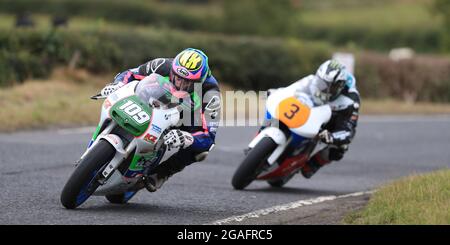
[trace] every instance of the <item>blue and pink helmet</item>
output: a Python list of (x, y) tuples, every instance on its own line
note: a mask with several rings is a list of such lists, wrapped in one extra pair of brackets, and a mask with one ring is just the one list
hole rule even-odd
[(174, 59), (172, 63), (172, 72), (171, 81), (175, 84), (176, 79), (182, 80), (186, 82), (195, 83), (203, 83), (211, 72), (208, 65), (208, 58), (201, 50), (190, 48), (188, 48), (179, 53)]

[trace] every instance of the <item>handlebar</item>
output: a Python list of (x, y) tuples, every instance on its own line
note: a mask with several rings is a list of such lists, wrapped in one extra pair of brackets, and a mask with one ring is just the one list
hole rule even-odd
[(90, 97), (90, 99), (95, 100), (101, 99), (105, 99), (106, 97), (107, 96), (102, 96), (101, 93), (98, 94)]

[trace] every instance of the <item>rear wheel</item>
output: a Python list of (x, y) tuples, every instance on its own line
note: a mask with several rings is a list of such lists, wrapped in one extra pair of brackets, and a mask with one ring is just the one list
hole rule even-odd
[(115, 149), (108, 141), (100, 140), (83, 159), (72, 174), (63, 189), (61, 195), (61, 204), (68, 209), (74, 209), (86, 201), (95, 191), (100, 185), (96, 178), (98, 172), (107, 164), (112, 160), (115, 154)]
[(246, 187), (263, 171), (266, 161), (269, 156), (275, 149), (278, 145), (270, 138), (264, 138), (252, 149), (250, 151), (244, 160), (240, 165), (234, 174), (232, 180), (232, 184), (235, 189), (240, 190)]
[(272, 180), (269, 180), (267, 181), (269, 185), (273, 187), (280, 188), (284, 186), (295, 174), (293, 174), (280, 178)]
[(107, 200), (111, 203), (116, 204), (125, 204), (138, 192), (136, 191), (130, 191), (121, 194), (107, 195), (105, 196)]

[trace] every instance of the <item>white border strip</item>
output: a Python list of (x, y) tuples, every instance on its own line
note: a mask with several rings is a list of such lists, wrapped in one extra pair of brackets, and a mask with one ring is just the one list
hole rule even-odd
[(277, 213), (293, 209), (300, 207), (305, 206), (316, 204), (328, 201), (350, 197), (355, 197), (374, 193), (376, 191), (367, 191), (363, 192), (359, 192), (343, 195), (337, 196), (331, 195), (333, 196), (324, 196), (311, 199), (303, 200), (298, 201), (286, 204), (275, 206), (268, 208), (255, 211), (245, 214), (236, 216), (232, 216), (221, 220), (215, 221), (209, 224), (216, 225), (223, 225), (232, 222), (241, 222), (248, 219), (255, 218), (259, 218), (259, 217)]
[[(450, 122), (450, 114), (435, 114), (433, 115), (361, 115), (359, 121), (365, 123), (435, 123)], [(221, 120), (219, 126), (222, 127), (242, 127), (247, 125), (250, 126), (260, 126), (262, 121), (258, 119), (252, 118), (247, 119), (243, 118), (237, 118), (233, 120)]]
[(375, 123), (397, 123), (414, 122), (412, 123), (421, 122), (450, 122), (450, 115), (442, 114), (438, 114), (440, 115), (377, 115), (379, 116), (373, 115), (361, 115), (359, 120), (360, 122)]

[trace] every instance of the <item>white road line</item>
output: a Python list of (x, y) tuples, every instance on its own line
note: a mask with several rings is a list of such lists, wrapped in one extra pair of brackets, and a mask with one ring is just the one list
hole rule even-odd
[(431, 115), (427, 116), (423, 115), (412, 115), (398, 116), (400, 115), (394, 116), (385, 116), (387, 115), (379, 116), (371, 116), (365, 115), (367, 116), (361, 116), (359, 121), (361, 122), (376, 123), (396, 123), (417, 122), (450, 122), (450, 116), (448, 115)]
[(242, 221), (254, 218), (259, 218), (259, 217), (277, 213), (293, 209), (300, 207), (305, 206), (316, 204), (328, 201), (350, 197), (355, 197), (373, 193), (376, 191), (366, 191), (364, 192), (358, 192), (344, 195), (336, 196), (335, 195), (329, 196), (324, 196), (311, 199), (304, 200), (300, 200), (295, 202), (290, 203), (276, 206), (251, 212), (246, 214), (234, 216), (220, 220), (209, 223), (215, 225), (223, 225), (232, 222), (242, 222)]
[[(369, 115), (369, 116), (360, 116), (360, 122), (377, 123), (392, 123), (415, 122), (450, 122), (450, 115), (445, 115), (423, 116), (419, 115), (403, 116), (390, 116), (384, 115), (378, 116), (374, 116)], [(63, 135), (70, 134), (76, 134), (93, 133), (95, 129), (95, 126), (88, 127), (73, 128), (65, 129), (60, 129), (56, 132)], [(238, 125), (241, 126), (246, 125), (246, 121), (241, 119), (236, 120), (238, 121), (223, 120), (220, 122), (220, 126), (225, 127), (234, 127)], [(248, 126), (260, 126), (258, 125), (253, 125), (256, 121), (251, 119), (251, 124)]]
[[(359, 121), (366, 123), (424, 123), (428, 122), (432, 123), (439, 122), (450, 122), (450, 115), (446, 114), (440, 114), (438, 115), (361, 115)], [(239, 117), (236, 121), (232, 120), (222, 120), (218, 126), (225, 127), (242, 127), (246, 125), (251, 126), (260, 126), (259, 120), (254, 119), (248, 120), (243, 119)]]

